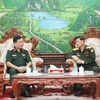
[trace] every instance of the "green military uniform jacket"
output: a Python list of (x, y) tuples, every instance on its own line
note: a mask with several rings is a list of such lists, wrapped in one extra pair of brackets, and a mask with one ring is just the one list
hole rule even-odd
[[(27, 63), (32, 61), (31, 60), (31, 59), (29, 55), (28, 51), (24, 50), (26, 49), (21, 49), (20, 52), (17, 51), (15, 47), (11, 50), (8, 50), (7, 53), (6, 58), (6, 62), (10, 62), (15, 65), (19, 67), (22, 66), (26, 66)], [(14, 68), (7, 67), (7, 71), (10, 75), (10, 81), (12, 85), (12, 76), (15, 74), (20, 73)]]
[(27, 50), (23, 49), (22, 48), (20, 52), (19, 53), (16, 49), (16, 48), (11, 49), (13, 50), (8, 50), (6, 57), (6, 62), (10, 62), (15, 65), (19, 67), (22, 66), (26, 66), (27, 63), (32, 61), (31, 60), (31, 59)]
[(84, 64), (77, 64), (77, 66), (81, 66), (82, 65), (85, 69), (86, 70), (94, 70), (94, 67), (96, 67), (96, 71), (97, 73), (99, 69), (97, 68), (99, 68), (96, 63), (95, 60), (95, 53), (93, 48), (89, 46), (85, 45), (85, 47), (83, 51), (82, 51), (78, 48), (74, 48), (72, 52), (67, 55), (66, 58), (69, 59), (74, 55), (78, 57), (80, 59), (84, 61)]

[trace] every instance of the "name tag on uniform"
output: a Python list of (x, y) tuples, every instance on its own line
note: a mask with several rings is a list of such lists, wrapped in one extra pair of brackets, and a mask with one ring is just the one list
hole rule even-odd
[(15, 54), (11, 55), (14, 56), (18, 56)]
[(86, 55), (90, 53), (89, 51), (85, 51), (84, 54)]
[(22, 54), (22, 56), (26, 56), (26, 54)]

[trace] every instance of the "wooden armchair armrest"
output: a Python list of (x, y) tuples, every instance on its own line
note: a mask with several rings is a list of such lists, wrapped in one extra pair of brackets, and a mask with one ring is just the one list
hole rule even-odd
[(3, 89), (4, 81), (4, 77), (3, 79), (4, 71), (4, 63), (0, 62), (0, 97), (3, 93), (4, 87)]
[(37, 68), (41, 68), (42, 64), (43, 66), (44, 60), (42, 58), (38, 57), (34, 57), (33, 59), (32, 57), (32, 62), (33, 66), (36, 66)]
[(4, 71), (4, 63), (2, 62), (0, 62), (0, 73), (3, 73)]
[(66, 62), (66, 64), (70, 67), (66, 68), (67, 73), (68, 72), (72, 71), (70, 69), (75, 67), (76, 66), (77, 66), (76, 62), (72, 59), (67, 59)]

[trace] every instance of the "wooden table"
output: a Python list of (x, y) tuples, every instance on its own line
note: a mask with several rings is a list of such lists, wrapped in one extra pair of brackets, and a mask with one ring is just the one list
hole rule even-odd
[(88, 84), (95, 84), (96, 88), (94, 92), (93, 88), (94, 89), (92, 85), (91, 85), (92, 87), (91, 86), (92, 92), (93, 98), (94, 98), (98, 99), (100, 94), (100, 74), (96, 75), (85, 75), (81, 76), (83, 75), (79, 76), (78, 75), (76, 76), (72, 76), (68, 74), (58, 75), (51, 75), (45, 74), (37, 75), (29, 74), (31, 75), (23, 74), (17, 74), (13, 76), (12, 87), (14, 92), (15, 98), (13, 99), (18, 100), (19, 97), (21, 93), (21, 85), (24, 84), (30, 84), (30, 85), (34, 84), (38, 84), (38, 86), (42, 87), (41, 90), (42, 92), (45, 85), (48, 86), (62, 86), (62, 87), (66, 86), (70, 85), (69, 86), (74, 84), (75, 83), (80, 83), (84, 85)]

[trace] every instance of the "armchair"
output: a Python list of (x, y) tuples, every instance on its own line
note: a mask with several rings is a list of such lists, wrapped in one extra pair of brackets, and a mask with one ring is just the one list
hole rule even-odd
[(6, 72), (7, 68), (5, 63), (7, 50), (11, 49), (13, 46), (13, 37), (19, 35), (21, 35), (24, 40), (24, 46), (23, 48), (27, 50), (28, 50), (29, 53), (32, 60), (32, 64), (34, 64), (38, 67), (42, 66), (43, 64), (43, 59), (39, 57), (36, 57), (34, 54), (36, 50), (36, 47), (38, 43), (38, 39), (35, 37), (33, 37), (28, 40), (26, 40), (26, 39), (22, 32), (21, 32), (16, 28), (11, 28), (10, 30), (5, 33), (2, 37), (2, 40), (0, 40), (0, 97), (3, 93), (5, 88), (4, 89), (5, 85), (10, 85), (10, 75)]
[[(82, 34), (82, 35), (85, 39), (85, 44), (90, 46), (94, 48), (96, 56), (96, 59), (95, 60), (98, 66), (100, 67), (100, 50), (99, 52), (100, 48), (100, 30), (98, 30), (95, 28), (89, 28), (87, 31)], [(74, 38), (71, 38), (69, 42), (72, 48), (75, 48), (75, 42)], [(73, 66), (74, 65), (72, 61), (70, 61), (69, 64), (71, 66)]]
[[(95, 28), (89, 28), (87, 31), (82, 34), (82, 35), (85, 39), (85, 45), (89, 45), (89, 46), (93, 47), (95, 52), (96, 58), (95, 60), (98, 66), (100, 67), (100, 30), (98, 30)], [(84, 89), (84, 88), (88, 88), (90, 92), (90, 94), (94, 94), (95, 86), (95, 84), (91, 84), (85, 83), (87, 84), (85, 84), (81, 87)], [(69, 71), (70, 71), (70, 68), (75, 66), (76, 63), (75, 63), (73, 59), (67, 59), (66, 62), (68, 65), (70, 67), (65, 69)], [(75, 37), (71, 38), (69, 42), (73, 50), (75, 47), (75, 38), (73, 38)], [(62, 88), (65, 90), (66, 85)], [(66, 87), (68, 88), (72, 87), (70, 86)], [(71, 91), (69, 88), (70, 92), (68, 93), (71, 93)], [(91, 85), (92, 85), (92, 89), (91, 86)]]

